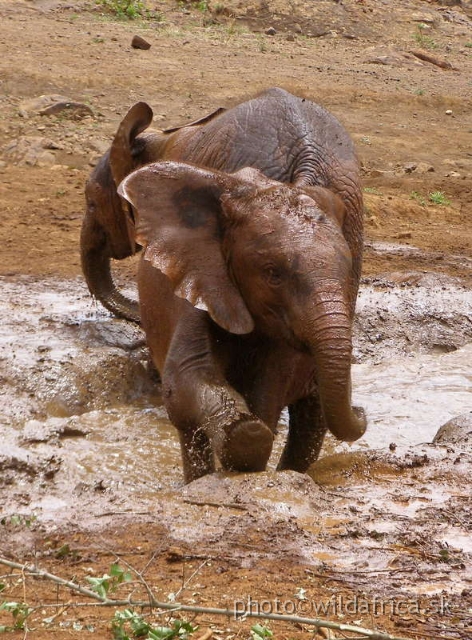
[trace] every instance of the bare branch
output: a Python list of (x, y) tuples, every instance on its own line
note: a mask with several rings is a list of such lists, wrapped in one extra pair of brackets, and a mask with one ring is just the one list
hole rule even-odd
[(148, 601), (137, 601), (130, 599), (118, 600), (100, 596), (98, 593), (83, 587), (74, 582), (63, 579), (46, 571), (29, 564), (20, 564), (0, 557), (0, 564), (23, 571), (24, 573), (44, 578), (90, 598), (104, 606), (130, 606), (142, 608), (154, 608), (176, 612), (189, 612), (199, 614), (214, 615), (230, 617), (241, 620), (248, 618), (253, 618), (294, 623), (321, 628), (356, 634), (364, 640), (409, 640), (403, 637), (403, 638), (353, 625), (340, 624), (326, 620), (271, 613), (254, 612), (250, 611), (242, 614), (234, 609), (226, 609), (186, 605), (181, 603), (158, 602), (153, 598)]

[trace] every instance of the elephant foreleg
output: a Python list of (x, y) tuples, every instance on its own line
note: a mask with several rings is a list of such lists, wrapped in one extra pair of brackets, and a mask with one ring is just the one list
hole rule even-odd
[(204, 313), (193, 310), (181, 317), (173, 337), (162, 375), (163, 393), (169, 417), (179, 431), (186, 483), (214, 470), (212, 452), (217, 455), (224, 469), (240, 471), (260, 471), (265, 469), (273, 445), (273, 434), (267, 425), (250, 411), (244, 399), (226, 380), (218, 364), (217, 347), (212, 340), (208, 325), (210, 321)]
[(289, 406), (289, 431), (287, 440), (277, 470), (293, 470), (304, 473), (314, 461), (318, 458), (327, 429), (322, 414), (318, 396), (311, 396), (301, 399)]
[(185, 483), (188, 483), (210, 473), (214, 472), (215, 468), (214, 459), (210, 442), (203, 429), (193, 429), (179, 430), (179, 438), (181, 450), (184, 478)]

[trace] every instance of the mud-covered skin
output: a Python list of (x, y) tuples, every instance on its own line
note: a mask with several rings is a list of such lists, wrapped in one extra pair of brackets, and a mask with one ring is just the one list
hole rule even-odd
[(115, 193), (119, 182), (134, 169), (148, 163), (160, 160), (175, 160), (232, 173), (246, 166), (257, 168), (269, 178), (298, 185), (319, 185), (327, 188), (341, 197), (347, 211), (343, 231), (352, 255), (351, 311), (353, 312), (360, 274), (362, 254), (362, 196), (357, 159), (350, 137), (335, 117), (319, 106), (305, 99), (296, 97), (281, 89), (274, 88), (227, 111), (221, 109), (187, 126), (163, 132), (144, 131), (152, 123), (152, 110), (145, 102), (134, 105), (120, 124), (110, 149), (93, 172), (86, 186), (87, 209), (83, 224), (81, 239), (82, 267), (91, 293), (118, 316), (138, 321), (139, 315), (136, 303), (124, 300), (116, 289), (109, 272), (109, 258), (121, 259), (134, 253), (136, 249), (128, 212)]
[(120, 185), (119, 192), (133, 207), (137, 240), (144, 248), (138, 279), (142, 323), (155, 365), (161, 373), (164, 399), (168, 413), (180, 436), (186, 482), (214, 471), (214, 454), (226, 470), (259, 471), (265, 469), (272, 448), (273, 436), (283, 407), (290, 406), (290, 434), (278, 468), (304, 472), (318, 456), (327, 427), (340, 440), (355, 441), (366, 431), (363, 411), (351, 408), (350, 383), (353, 266), (350, 249), (342, 231), (349, 214), (338, 195), (322, 187), (288, 185), (270, 179), (255, 169), (246, 168), (231, 174), (168, 161), (150, 164), (132, 173)]
[[(318, 456), (327, 428), (341, 440), (356, 440), (365, 430), (364, 414), (351, 408), (350, 393), (351, 327), (359, 280), (362, 249), (362, 199), (356, 155), (349, 135), (334, 117), (316, 104), (280, 89), (272, 89), (227, 111), (220, 109), (191, 125), (160, 133), (144, 132), (152, 120), (152, 111), (146, 103), (136, 103), (122, 121), (110, 149), (86, 185), (87, 209), (81, 240), (83, 270), (91, 292), (118, 315), (137, 320), (137, 306), (128, 305), (113, 284), (108, 265), (110, 256), (120, 259), (134, 252), (137, 243), (145, 247), (145, 258), (140, 268), (139, 291), (142, 320), (155, 364), (161, 373), (167, 410), (180, 434), (186, 482), (214, 470), (214, 453), (226, 469), (262, 471), (270, 455), (276, 423), (284, 406), (291, 405), (291, 432), (279, 467), (305, 471)], [(230, 334), (244, 336), (254, 332), (261, 344), (234, 343)], [(123, 182), (118, 198), (115, 187), (136, 167), (149, 165)], [(215, 324), (227, 333), (218, 343), (214, 336)], [(179, 161), (148, 165), (154, 160)], [(254, 380), (248, 388), (245, 379)]]

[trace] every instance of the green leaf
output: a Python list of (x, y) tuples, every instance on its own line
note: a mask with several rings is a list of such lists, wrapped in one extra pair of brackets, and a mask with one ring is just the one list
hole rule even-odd
[(32, 610), (24, 603), (11, 601), (9, 602), (4, 601), (0, 606), (0, 611), (3, 610), (9, 612), (12, 616), (14, 620), (14, 624), (13, 627), (9, 627), (9, 629), (19, 630), (23, 630), (25, 627), (25, 622), (28, 616)]
[(149, 640), (169, 640), (175, 637), (175, 631), (171, 628), (161, 626), (163, 627), (157, 627), (149, 630), (148, 634)]
[(118, 563), (113, 563), (110, 568), (110, 576), (114, 578), (116, 585), (120, 584), (123, 582), (128, 582), (132, 581), (132, 575), (130, 572), (126, 572)]
[(257, 640), (270, 638), (273, 636), (273, 632), (265, 626), (258, 624), (251, 626), (251, 632), (254, 640)]
[(87, 581), (91, 584), (91, 589), (97, 593), (101, 597), (104, 599), (106, 598), (110, 589), (110, 576), (106, 574), (102, 578), (91, 577), (87, 577)]

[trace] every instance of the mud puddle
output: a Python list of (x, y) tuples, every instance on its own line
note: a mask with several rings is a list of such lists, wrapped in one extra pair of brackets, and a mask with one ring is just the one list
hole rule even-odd
[[(250, 568), (262, 554), (268, 557), (284, 554), (311, 565), (352, 576), (362, 588), (368, 588), (373, 572), (394, 569), (404, 580), (402, 589), (457, 593), (470, 585), (470, 529), (472, 518), (470, 491), (471, 456), (469, 447), (457, 443), (428, 445), (443, 422), (471, 410), (472, 386), (472, 295), (453, 279), (412, 275), (412, 282), (399, 284), (389, 275), (363, 285), (356, 324), (356, 363), (353, 367), (354, 401), (367, 409), (370, 427), (364, 439), (350, 448), (328, 438), (321, 457), (308, 475), (273, 471), (284, 441), (285, 424), (283, 420), (268, 471), (260, 474), (212, 475), (183, 487), (177, 437), (160, 403), (159, 388), (139, 329), (115, 318), (93, 303), (81, 281), (1, 280), (0, 354), (2, 375), (0, 429), (2, 440), (0, 459), (3, 518), (13, 514), (36, 515), (38, 525), (49, 531), (62, 526), (97, 529), (120, 518), (162, 523), (169, 530), (169, 539), (184, 546), (198, 540), (200, 553), (231, 555), (230, 548), (246, 549), (242, 563)], [(251, 532), (277, 544), (251, 550)], [(359, 570), (365, 570), (365, 586)], [(10, 530), (10, 545), (16, 539)]]
[[(150, 367), (141, 329), (115, 319), (93, 302), (81, 281), (39, 281), (29, 278), (13, 282), (5, 277), (0, 284), (3, 303), (0, 312), (0, 361), (2, 365), (2, 413), (0, 419), (3, 465), (11, 457), (28, 464), (60, 457), (61, 488), (85, 485), (126, 487), (126, 494), (150, 497), (157, 491), (179, 485), (181, 476), (177, 438), (160, 403), (158, 384)], [(351, 447), (327, 438), (324, 454), (373, 449), (387, 450), (392, 443), (405, 446), (432, 441), (439, 427), (448, 420), (471, 409), (472, 387), (472, 293), (452, 279), (441, 276), (413, 274), (399, 284), (387, 276), (365, 284), (360, 292), (356, 328), (356, 360), (353, 369), (354, 403), (365, 407), (370, 422), (366, 437)], [(285, 415), (270, 464), (274, 468), (283, 445), (286, 427)]]

